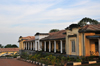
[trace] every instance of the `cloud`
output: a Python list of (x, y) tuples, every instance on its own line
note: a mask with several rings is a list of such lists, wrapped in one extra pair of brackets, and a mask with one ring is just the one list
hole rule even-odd
[[(10, 43), (11, 41), (16, 42), (18, 41), (16, 40), (20, 35), (24, 36), (33, 35), (37, 32), (47, 32), (45, 33), (49, 32), (50, 29), (55, 29), (53, 28), (59, 29), (61, 30), (66, 28), (66, 27), (72, 23), (76, 23), (81, 20), (81, 19), (85, 17), (89, 17), (95, 19), (100, 19), (99, 14), (100, 16), (100, 6), (99, 2), (96, 1), (86, 0), (87, 1), (81, 0), (82, 1), (78, 0), (71, 0), (73, 1), (67, 0), (36, 0), (12, 0), (6, 1), (8, 0), (2, 0), (0, 3), (0, 35), (1, 33), (0, 37), (4, 39), (0, 39), (3, 42), (1, 43), (7, 44), (7, 42)], [(9, 41), (7, 41), (7, 39), (9, 39)], [(8, 38), (10, 37), (12, 37), (13, 38)], [(8, 35), (7, 36), (7, 37), (4, 36)], [(5, 39), (6, 38), (6, 41)]]

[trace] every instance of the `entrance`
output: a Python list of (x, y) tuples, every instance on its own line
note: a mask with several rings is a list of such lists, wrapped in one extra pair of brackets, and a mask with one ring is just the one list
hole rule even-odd
[(99, 52), (99, 50), (98, 47), (99, 49), (98, 42), (95, 42), (95, 52)]

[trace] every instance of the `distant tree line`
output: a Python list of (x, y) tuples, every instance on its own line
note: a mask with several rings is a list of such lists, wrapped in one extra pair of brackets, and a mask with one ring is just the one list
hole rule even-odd
[(4, 47), (1, 43), (0, 46), (0, 48), (17, 48), (19, 47), (15, 44), (8, 44), (5, 46)]

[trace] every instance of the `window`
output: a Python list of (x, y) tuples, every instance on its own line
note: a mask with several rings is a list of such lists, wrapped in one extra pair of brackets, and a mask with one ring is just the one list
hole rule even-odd
[(72, 52), (75, 52), (75, 41), (73, 41), (75, 40), (71, 41), (72, 45)]

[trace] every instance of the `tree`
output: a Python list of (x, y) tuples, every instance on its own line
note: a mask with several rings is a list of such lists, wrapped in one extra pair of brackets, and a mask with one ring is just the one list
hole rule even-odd
[(98, 24), (100, 23), (96, 20), (89, 18), (86, 17), (84, 18), (77, 23), (81, 26), (84, 26), (88, 24), (95, 24), (93, 25)]
[(3, 48), (4, 46), (3, 47), (1, 43), (0, 45), (0, 48)]
[(12, 46), (13, 48), (17, 48), (19, 47), (15, 44), (13, 44)]
[(51, 29), (49, 32), (49, 33), (54, 32), (56, 32), (60, 30), (58, 29)]
[(4, 47), (7, 48), (12, 48), (12, 45), (10, 44), (8, 44)]
[(9, 44), (8, 44), (4, 47), (7, 48), (18, 48), (18, 46), (14, 44), (13, 45)]

